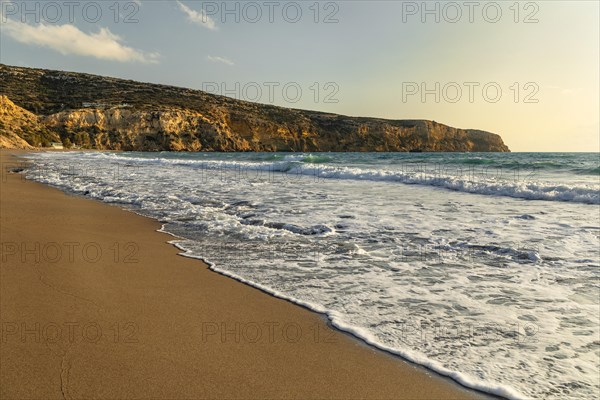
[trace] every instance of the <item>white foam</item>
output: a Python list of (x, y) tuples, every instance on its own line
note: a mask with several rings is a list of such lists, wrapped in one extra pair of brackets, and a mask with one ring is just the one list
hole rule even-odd
[[(205, 155), (182, 155), (176, 160), (158, 159), (174, 155), (130, 156), (98, 153), (66, 154), (32, 155), (41, 166), (70, 165), (90, 172), (68, 177), (51, 167), (34, 176), (37, 180), (101, 200), (119, 204), (164, 223), (161, 230), (172, 234), (187, 256), (210, 260), (214, 270), (328, 316), (332, 325), (360, 337), (363, 341), (447, 375), (469, 387), (512, 398), (583, 398), (599, 391), (596, 349), (599, 330), (598, 285), (600, 216), (595, 205), (553, 201), (525, 201), (508, 196), (476, 195), (457, 190), (442, 190), (431, 185), (400, 185), (390, 179), (371, 179), (374, 173), (393, 177), (398, 171), (352, 164), (343, 167), (372, 175), (369, 179), (318, 178), (308, 175), (246, 176), (239, 180), (239, 166), (247, 162), (242, 155), (210, 155), (224, 160), (211, 160), (210, 167), (199, 167), (198, 161)], [(439, 324), (449, 331), (433, 335), (431, 329), (409, 330), (423, 325)], [(115, 179), (111, 168), (100, 168), (118, 162), (120, 179)], [(476, 330), (453, 333), (454, 326)], [(227, 162), (227, 168), (220, 168), (213, 161)], [(489, 180), (482, 185), (508, 184)], [(571, 186), (582, 188), (587, 184), (583, 181)], [(284, 159), (287, 165), (303, 161)]]
[[(345, 322), (343, 315), (336, 311), (327, 309), (318, 304), (301, 300), (290, 296), (254, 281), (242, 277), (218, 266), (209, 260), (188, 250), (178, 241), (169, 241), (168, 243), (183, 251), (182, 256), (200, 260), (207, 264), (211, 270), (240, 282), (256, 288), (275, 297), (286, 300), (326, 316), (332, 325), (339, 330), (349, 333), (368, 344), (434, 371), (441, 375), (446, 376), (467, 387), (487, 393), (515, 400), (528, 398), (511, 387), (492, 382), (477, 380), (462, 373), (445, 368), (442, 364), (417, 353), (406, 350), (401, 350), (386, 345), (378, 341), (376, 337), (367, 330), (361, 327), (352, 325)], [(171, 233), (160, 230), (165, 233)]]
[(598, 186), (557, 184), (550, 182), (538, 182), (530, 180), (518, 180), (489, 178), (481, 177), (447, 176), (443, 174), (414, 171), (397, 170), (386, 168), (373, 170), (362, 167), (352, 167), (303, 163), (304, 155), (287, 155), (284, 159), (276, 161), (259, 162), (199, 159), (190, 159), (148, 158), (125, 156), (114, 153), (85, 153), (85, 156), (129, 163), (150, 164), (168, 166), (183, 166), (208, 171), (231, 170), (241, 171), (249, 178), (254, 177), (251, 171), (271, 173), (277, 172), (293, 175), (299, 175), (310, 176), (316, 179), (339, 179), (396, 182), (406, 184), (433, 186), (461, 192), (484, 195), (502, 196), (532, 200), (575, 202), (589, 204), (600, 204), (600, 191)]

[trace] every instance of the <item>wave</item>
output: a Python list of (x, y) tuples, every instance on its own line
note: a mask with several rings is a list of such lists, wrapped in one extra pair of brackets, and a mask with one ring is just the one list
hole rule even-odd
[(289, 162), (297, 162), (311, 164), (320, 164), (334, 161), (334, 157), (324, 155), (302, 154), (292, 154), (288, 155), (279, 155), (279, 158), (273, 158), (278, 159)]
[[(533, 200), (572, 202), (588, 204), (600, 204), (600, 189), (585, 185), (570, 185), (545, 182), (526, 181), (527, 176), (506, 174), (506, 179), (498, 178), (498, 174), (482, 172), (473, 174), (473, 171), (450, 171), (458, 173), (449, 176), (444, 174), (449, 170), (440, 169), (435, 166), (423, 169), (413, 168), (392, 169), (383, 167), (373, 168), (339, 166), (326, 164), (328, 156), (314, 156), (303, 154), (286, 155), (281, 159), (270, 161), (250, 161), (168, 158), (124, 156), (116, 153), (83, 153), (90, 157), (105, 158), (115, 162), (123, 162), (156, 165), (180, 166), (210, 171), (227, 170), (236, 170), (240, 173), (246, 173), (248, 178), (261, 179), (261, 173), (272, 173), (277, 172), (292, 175), (310, 176), (316, 180), (337, 179), (393, 182), (405, 184), (431, 186), (460, 192), (483, 195), (499, 196)], [(312, 163), (306, 164), (304, 159), (310, 159)]]
[(455, 158), (445, 159), (439, 163), (448, 164), (481, 165), (500, 169), (515, 170), (513, 169), (534, 170), (548, 170), (565, 171), (567, 172), (581, 170), (597, 170), (600, 168), (586, 168), (574, 167), (574, 163), (570, 162), (550, 161), (531, 161), (507, 160), (484, 158), (476, 157), (478, 158)]
[(596, 176), (600, 175), (600, 167), (596, 167), (594, 168), (577, 168), (573, 170), (573, 172), (579, 175), (591, 175)]
[[(306, 208), (306, 214), (281, 219), (291, 208), (280, 207), (280, 202), (263, 205), (272, 192), (281, 192), (282, 187), (255, 181), (262, 173), (279, 172), (271, 182), (283, 179), (294, 180), (292, 187), (302, 192), (305, 183), (310, 202), (320, 209), (320, 198), (311, 196), (319, 189), (316, 180), (330, 180), (331, 189), (349, 189), (354, 194), (355, 183), (348, 188), (336, 181), (341, 179), (390, 182), (389, 189), (404, 184), (415, 184), (440, 188), (427, 191), (455, 190), (463, 192), (515, 197), (541, 193), (551, 197), (550, 201), (559, 201), (556, 195), (585, 195), (597, 202), (598, 191), (584, 186), (553, 185), (548, 183), (498, 181), (491, 178), (481, 180), (445, 176), (375, 164), (374, 168), (355, 162), (360, 156), (332, 156), (337, 164), (304, 162), (305, 154), (179, 154), (83, 153), (65, 156), (55, 153), (47, 156), (36, 154), (35, 158), (50, 158), (52, 164), (69, 176), (42, 169), (38, 180), (105, 201), (134, 205), (128, 208), (166, 223), (161, 230), (168, 229), (177, 240), (174, 244), (185, 252), (185, 256), (205, 260), (212, 270), (322, 314), (338, 329), (350, 333), (366, 343), (445, 375), (467, 387), (509, 398), (522, 398), (530, 389), (523, 384), (523, 376), (515, 376), (518, 380), (495, 371), (489, 375), (480, 367), (473, 369), (468, 358), (464, 364), (451, 362), (435, 353), (403, 343), (386, 341), (386, 329), (378, 330), (360, 320), (353, 321), (352, 313), (335, 311), (335, 302), (329, 301), (330, 297), (309, 296), (279, 285), (268, 277), (276, 276), (289, 282), (287, 274), (295, 280), (301, 275), (294, 275), (294, 265), (304, 268), (296, 259), (291, 268), (261, 275), (253, 273), (252, 269), (261, 264), (257, 261), (245, 270), (229, 262), (231, 257), (228, 249), (219, 248), (217, 253), (213, 252), (212, 240), (202, 241), (209, 235), (226, 235), (226, 242), (245, 253), (247, 248), (254, 260), (263, 259), (262, 241), (268, 241), (270, 246), (285, 245), (286, 253), (272, 252), (273, 247), (266, 247), (269, 258), (276, 254), (298, 254), (314, 245), (332, 246), (335, 259), (328, 260), (327, 265), (343, 265), (347, 259), (347, 250), (368, 256), (375, 266), (382, 262), (378, 248), (387, 248), (389, 237), (405, 237), (390, 233), (374, 233), (369, 227), (365, 231), (359, 221), (345, 233), (347, 221), (339, 224), (333, 221), (327, 225)], [(423, 255), (449, 255), (452, 264), (462, 265), (465, 257), (475, 257), (476, 263), (503, 268), (508, 265), (527, 264), (521, 271), (537, 270), (554, 261), (563, 262), (556, 254), (541, 253), (535, 244), (513, 245), (503, 241), (480, 242), (476, 236), (444, 233), (436, 240), (426, 235), (406, 236), (418, 243), (418, 262), (423, 262)], [(548, 207), (548, 203), (530, 204), (524, 211), (511, 202), (505, 204), (511, 211), (500, 218), (518, 219), (518, 226), (531, 226), (533, 233), (546, 218), (536, 211), (539, 207)], [(246, 174), (251, 183), (238, 191), (236, 185), (220, 184), (224, 180), (244, 170), (258, 172)], [(348, 220), (371, 205), (358, 202), (339, 210), (338, 218)], [(123, 174), (122, 181), (116, 185), (112, 183), (114, 169)], [(368, 252), (354, 243), (355, 239), (360, 244), (381, 241), (382, 245), (364, 246)], [(78, 179), (79, 169), (90, 172), (90, 179)], [(588, 255), (575, 262), (593, 264), (594, 258)], [(481, 353), (482, 361), (495, 354), (489, 351)], [(233, 186), (235, 195), (231, 197), (224, 186)], [(422, 282), (433, 280), (426, 270)], [(207, 187), (202, 187), (196, 179), (206, 179)], [(360, 258), (355, 265), (368, 264), (367, 259)], [(110, 165), (110, 170), (97, 174), (98, 170)], [(376, 267), (394, 270), (394, 264)], [(390, 191), (388, 200), (394, 199), (394, 191)], [(365, 311), (372, 312), (371, 305), (365, 305)], [(365, 280), (365, 286), (378, 283)], [(564, 205), (569, 210), (582, 208)], [(227, 169), (227, 174), (219, 173), (219, 169)], [(340, 243), (344, 243), (343, 251), (338, 251)], [(506, 276), (506, 271), (498, 271), (498, 275)], [(396, 257), (392, 262), (407, 261)], [(450, 345), (448, 352), (453, 355), (454, 351)], [(294, 251), (287, 253), (291, 243)], [(304, 175), (295, 179), (291, 174)], [(270, 238), (285, 238), (282, 242)], [(478, 272), (473, 278), (481, 279)], [(351, 159), (352, 163), (340, 164)]]
[[(420, 353), (409, 349), (402, 349), (389, 346), (380, 342), (377, 337), (364, 328), (347, 323), (343, 317), (342, 313), (329, 309), (319, 304), (298, 299), (254, 281), (246, 279), (219, 266), (202, 256), (194, 253), (194, 251), (185, 247), (185, 240), (175, 240), (167, 242), (184, 252), (179, 255), (186, 257), (200, 260), (206, 263), (210, 269), (218, 273), (258, 289), (275, 297), (286, 300), (315, 312), (325, 315), (332, 326), (341, 331), (349, 333), (369, 345), (429, 369), (439, 374), (450, 378), (464, 386), (476, 390), (509, 399), (523, 399), (527, 398), (512, 387), (489, 381), (480, 380), (463, 373), (449, 369), (439, 362), (431, 359)], [(177, 236), (165, 230), (164, 226), (158, 231), (177, 237)]]

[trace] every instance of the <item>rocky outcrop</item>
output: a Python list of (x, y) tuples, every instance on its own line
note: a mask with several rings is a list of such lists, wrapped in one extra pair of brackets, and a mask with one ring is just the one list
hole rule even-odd
[(38, 116), (16, 105), (6, 96), (0, 94), (0, 148), (5, 148), (28, 149), (50, 143), (52, 141), (58, 141), (60, 140), (57, 134), (52, 132), (40, 122)]
[(30, 145), (23, 139), (16, 134), (11, 132), (0, 131), (0, 149), (33, 149), (34, 147)]
[(0, 64), (1, 92), (21, 106), (35, 113), (44, 127), (65, 142), (86, 148), (149, 151), (304, 151), (308, 152), (331, 151), (510, 151), (499, 136), (489, 132), (453, 128), (433, 121), (417, 120), (390, 120), (371, 118), (359, 118), (252, 103), (187, 89), (67, 72), (11, 67)]

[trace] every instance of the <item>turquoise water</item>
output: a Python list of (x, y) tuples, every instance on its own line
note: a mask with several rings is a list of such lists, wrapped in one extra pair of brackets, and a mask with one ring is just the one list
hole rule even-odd
[(331, 324), (364, 340), (448, 376), (469, 387), (511, 398), (593, 398), (600, 391), (600, 155), (596, 153), (482, 153), (478, 154), (416, 153), (329, 153), (307, 154), (271, 153), (170, 153), (48, 152), (28, 155), (37, 166), (26, 172), (30, 178), (144, 214), (162, 221), (164, 230), (180, 237), (174, 242), (187, 256), (205, 259), (214, 270), (325, 314)]

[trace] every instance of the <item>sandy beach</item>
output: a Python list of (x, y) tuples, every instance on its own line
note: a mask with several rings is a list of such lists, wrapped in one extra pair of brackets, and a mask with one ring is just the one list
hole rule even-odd
[(4, 399), (30, 398), (101, 399), (121, 398), (192, 399), (288, 399), (292, 398), (347, 399), (449, 399), (482, 398), (479, 394), (400, 359), (369, 347), (352, 337), (329, 327), (322, 316), (211, 271), (200, 261), (178, 256), (179, 251), (167, 242), (170, 237), (158, 231), (160, 223), (113, 206), (66, 194), (58, 190), (23, 179), (22, 175), (6, 172), (20, 163), (14, 152), (2, 151), (1, 218), (2, 265), (0, 279), (0, 308), (2, 331), (0, 354), (0, 397)]

